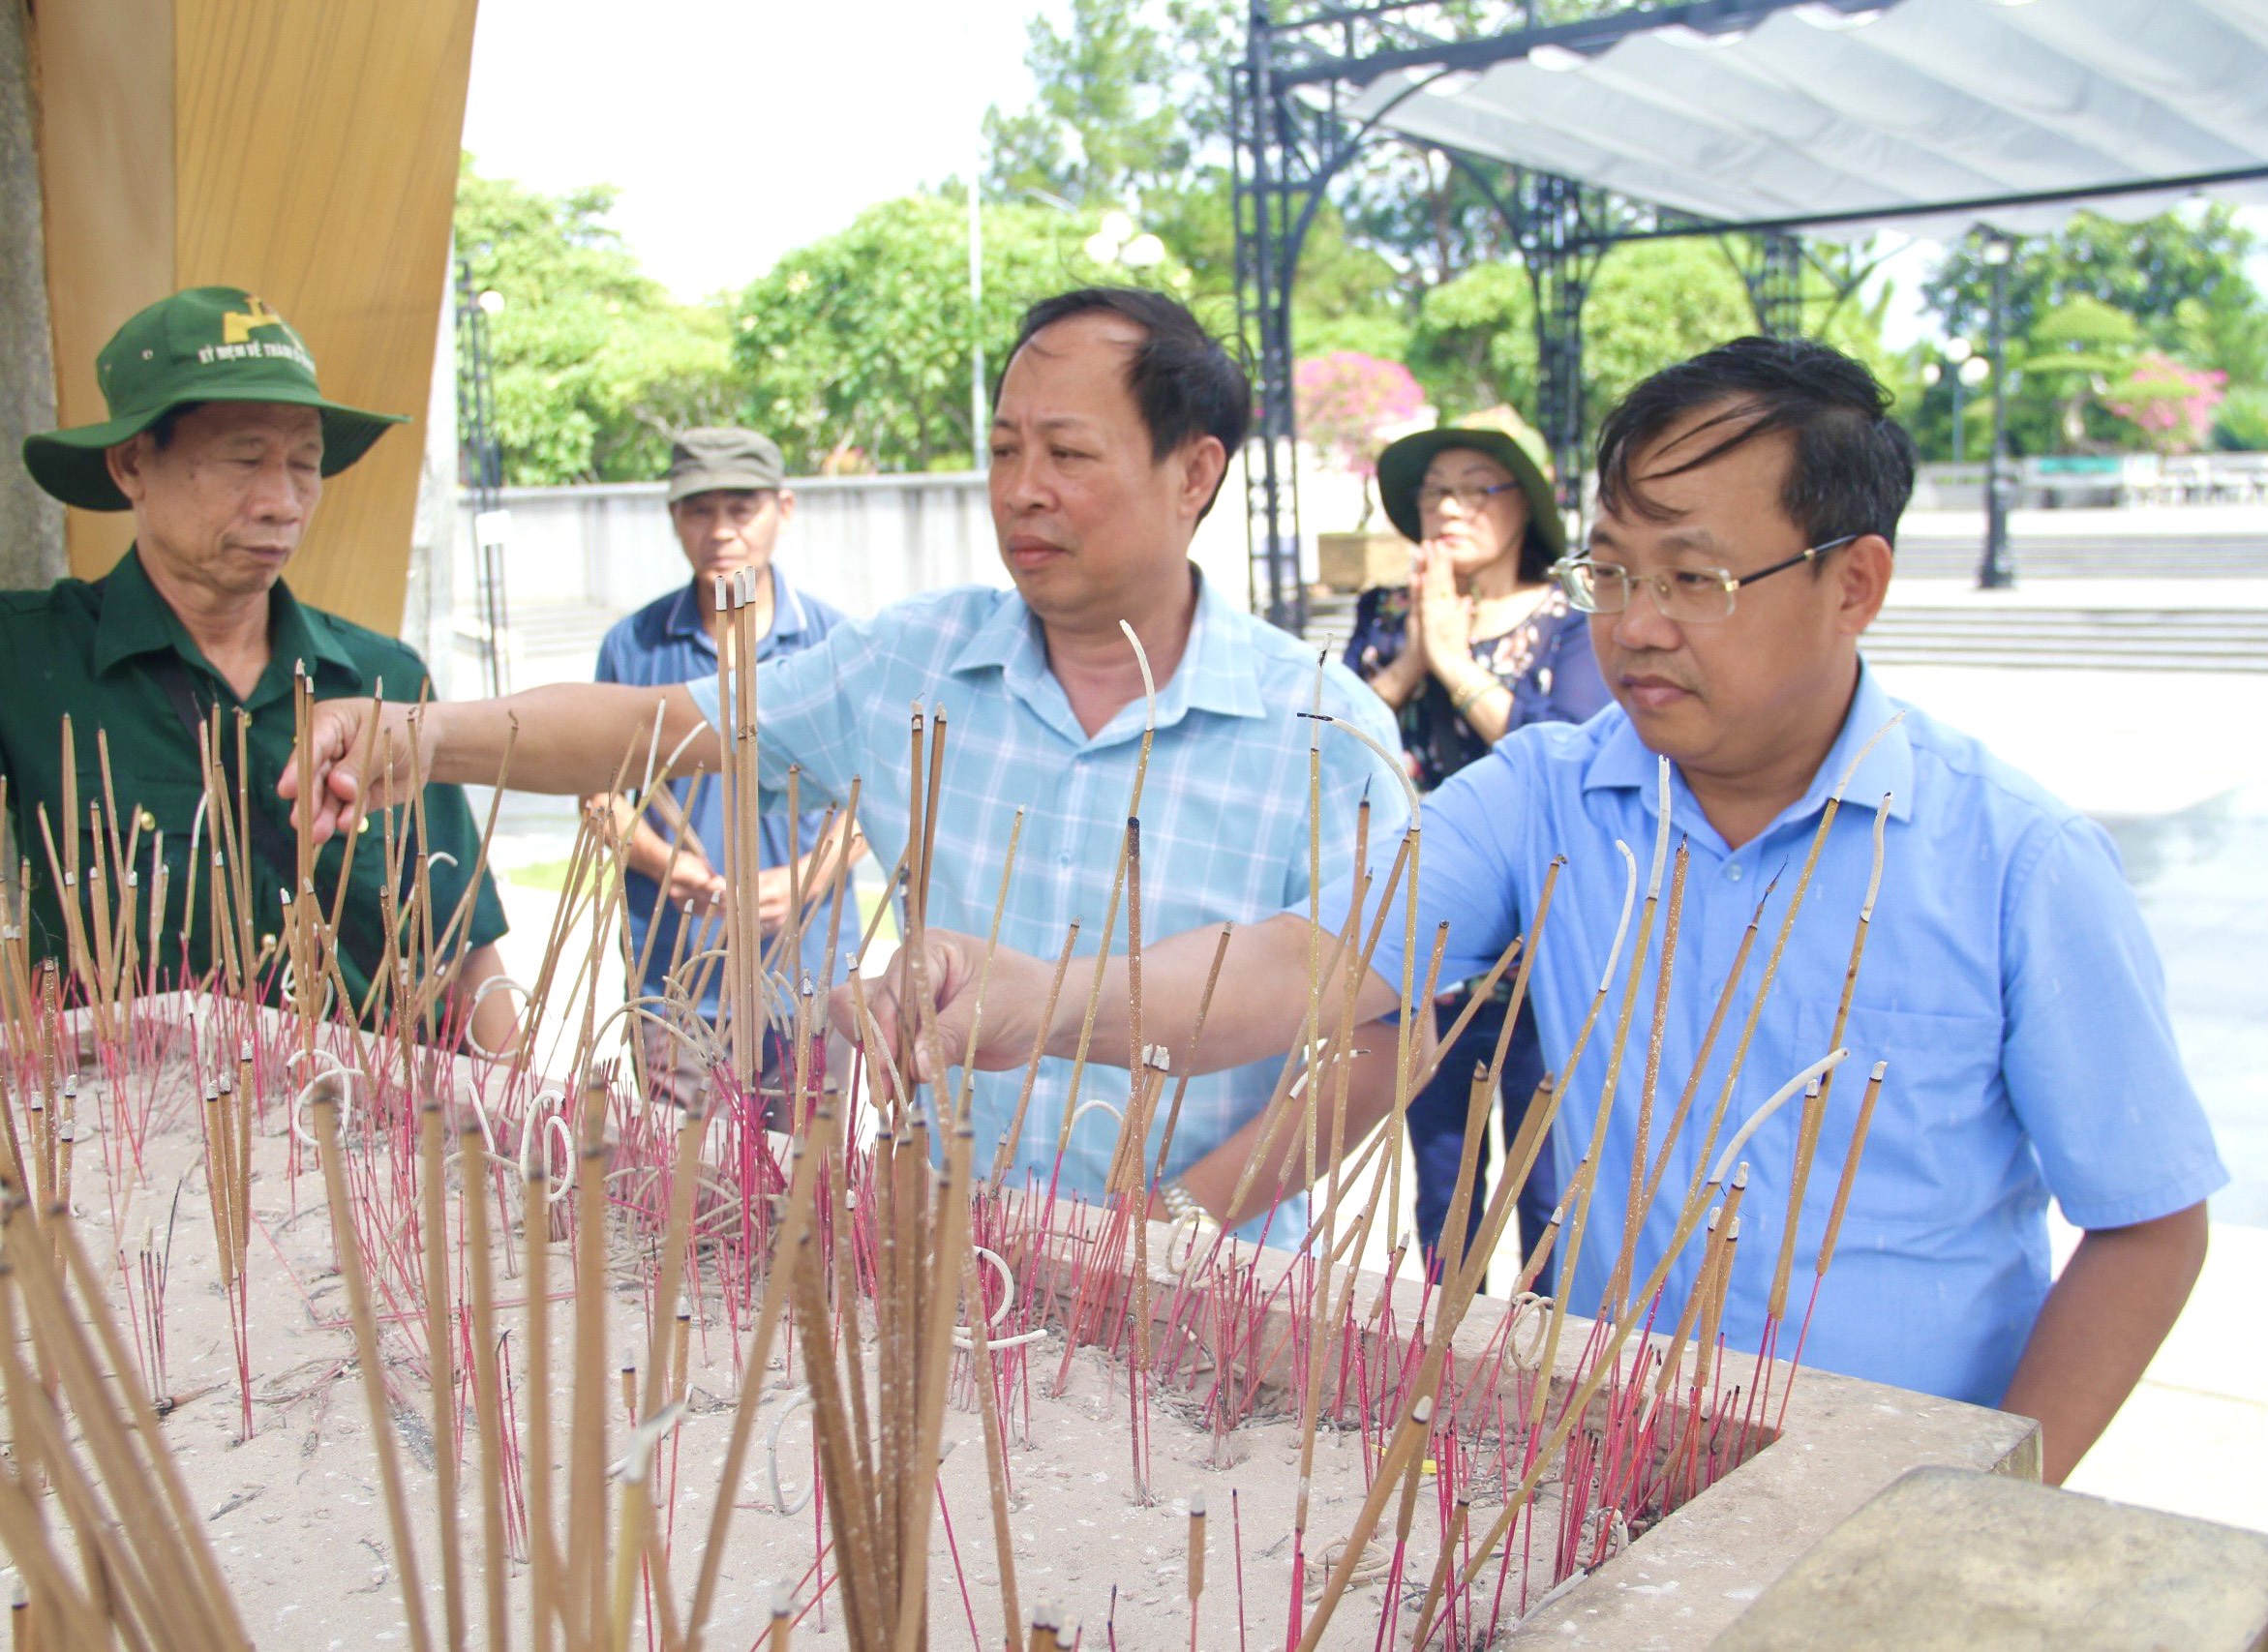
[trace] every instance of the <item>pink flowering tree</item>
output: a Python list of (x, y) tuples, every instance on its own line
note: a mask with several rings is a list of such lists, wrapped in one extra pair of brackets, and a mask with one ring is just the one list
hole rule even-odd
[(2224, 397), (2227, 375), (2221, 371), (2191, 368), (2159, 351), (2142, 353), (2124, 382), (2113, 386), (2103, 403), (2108, 411), (2136, 427), (2149, 448), (2163, 454), (2192, 453), (2206, 443), (2211, 434), (2217, 409)]
[(1372, 507), (1370, 483), (1385, 431), (1415, 418), (1424, 405), (1424, 394), (1406, 366), (1356, 351), (1343, 350), (1298, 361), (1294, 367), (1294, 410), (1301, 436), (1335, 466), (1364, 482), (1364, 506), (1359, 530), (1367, 527)]

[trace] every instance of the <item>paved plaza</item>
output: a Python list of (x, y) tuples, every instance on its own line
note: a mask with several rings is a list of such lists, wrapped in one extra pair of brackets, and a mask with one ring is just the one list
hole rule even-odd
[[(2002, 754), (2109, 826), (2165, 964), (2171, 1011), (2187, 1066), (2210, 1118), (2232, 1182), (2210, 1202), (2213, 1234), (2205, 1272), (2184, 1313), (2123, 1412), (2070, 1481), (2072, 1488), (2268, 1531), (2268, 675), (1975, 670), (1952, 667), (1885, 667), (1891, 692), (1978, 734)], [(2058, 1223), (2059, 1262), (2078, 1236)]]

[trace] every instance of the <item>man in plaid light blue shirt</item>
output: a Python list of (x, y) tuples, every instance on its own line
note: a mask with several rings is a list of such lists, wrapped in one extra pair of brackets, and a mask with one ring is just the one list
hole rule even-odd
[[(1341, 666), (1326, 664), (1207, 586), (1187, 555), (1250, 420), (1250, 383), (1228, 354), (1171, 298), (1134, 289), (1085, 289), (1043, 301), (1029, 312), (995, 398), (989, 482), (1000, 553), (1016, 588), (946, 590), (834, 628), (817, 646), (758, 668), (762, 806), (778, 807), (793, 764), (801, 802), (842, 798), (861, 780), (861, 821), (882, 866), (905, 848), (913, 785), (908, 729), (913, 703), (944, 706), (948, 731), (927, 916), (932, 924), (988, 931), (1017, 807), (1025, 820), (1001, 928), (1003, 945), (1054, 956), (1075, 917), (1083, 955), (1100, 948), (1145, 720), (1142, 676), (1120, 624), (1134, 629), (1157, 678), (1157, 731), (1141, 801), (1144, 935), (1263, 918), (1304, 899), (1310, 885), (1309, 752), (1321, 751), (1320, 874), (1326, 884), (1350, 875), (1360, 798), (1373, 797), (1372, 841), (1393, 841), (1406, 824), (1402, 792), (1360, 742), (1299, 716), (1317, 705), (1395, 750), (1398, 736), (1382, 704)], [(325, 836), (406, 777), (359, 772), (360, 751), (420, 752), (434, 775), (492, 777), (516, 718), (510, 784), (534, 791), (590, 791), (606, 784), (623, 749), (648, 743), (656, 690), (563, 684), (499, 700), (431, 706), (421, 738), (363, 743), (364, 702), (319, 706), (311, 743), (318, 776), (314, 829)], [(1230, 1138), (1261, 1112), (1284, 1066), (1277, 1056), (1192, 1081), (1168, 1155), (1169, 1192), (1225, 1216), (1245, 1159)], [(1044, 1185), (1054, 1171), (1072, 1063), (1044, 1062), (1011, 1162)], [(714, 683), (662, 688), (663, 750), (684, 743), (681, 766), (720, 765)], [(1118, 1126), (1099, 1111), (1078, 1121), (1057, 1185), (1066, 1194), (1100, 1196)], [(988, 1166), (1014, 1111), (1021, 1076), (980, 1074), (972, 1102), (980, 1164)], [(1125, 1103), (1127, 1070), (1090, 1066), (1079, 1098)], [(1182, 1050), (1192, 1027), (1158, 1019), (1144, 1036)], [(1074, 966), (1063, 997), (1083, 1004), (1091, 971)], [(1275, 1237), (1297, 1239), (1304, 1213), (1293, 1207), (1277, 1218)], [(1109, 944), (1126, 948), (1123, 906)]]
[[(1090, 736), (1048, 666), (1044, 627), (1015, 591), (966, 586), (894, 605), (872, 619), (843, 622), (816, 646), (761, 674), (759, 759), (766, 809), (778, 806), (790, 764), (800, 767), (799, 796), (845, 797), (852, 777), (862, 777), (861, 820), (881, 865), (894, 864), (906, 842), (913, 777), (908, 726), (913, 702), (944, 706), (948, 731), (927, 916), (937, 926), (988, 934), (1016, 809), (1025, 817), (1000, 929), (1001, 945), (1054, 957), (1074, 918), (1081, 958), (1098, 950), (1141, 744), (1145, 705), (1136, 697)], [(1318, 663), (1300, 642), (1235, 608), (1193, 572), (1197, 597), (1185, 653), (1158, 691), (1157, 729), (1140, 804), (1143, 932), (1154, 938), (1211, 923), (1260, 919), (1308, 896), (1308, 724), (1294, 714), (1314, 705)], [(1400, 833), (1400, 793), (1357, 741), (1324, 731), (1322, 867), (1326, 885), (1350, 871), (1355, 809), (1367, 784), (1374, 801), (1373, 841)], [(1271, 1059), (1192, 1079), (1167, 1163), (1176, 1175), (1261, 1109), (1283, 1066)], [(1073, 1062), (1043, 1060), (1013, 1159), (1044, 1183), (1053, 1165)], [(1062, 1188), (1091, 1195), (1101, 1188), (1117, 1133), (1116, 1121), (1098, 1110), (1081, 1118), (1064, 1159)], [(971, 1105), (982, 1163), (1011, 1121), (1021, 1073), (979, 1073)], [(1392, 722), (1341, 666), (1324, 670), (1323, 707), (1395, 748)], [(1089, 1066), (1079, 1096), (1124, 1106), (1130, 1080), (1125, 1067)], [(703, 712), (716, 721), (716, 682), (711, 677), (688, 685)], [(1074, 965), (1062, 992), (1082, 1001), (1091, 970)], [(1124, 951), (1128, 926), (1122, 899), (1112, 949)]]

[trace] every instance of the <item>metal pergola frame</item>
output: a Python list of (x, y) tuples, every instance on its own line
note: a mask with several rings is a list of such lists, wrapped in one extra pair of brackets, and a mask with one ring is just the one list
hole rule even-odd
[[(2171, 189), (2196, 190), (2268, 176), (2268, 166), (2039, 194), (1893, 205), (1878, 210), (1739, 222), (1713, 221), (1624, 197), (1576, 178), (1531, 170), (1388, 130), (1382, 121), (1401, 102), (1445, 78), (1528, 56), (1543, 46), (1596, 53), (1632, 35), (1678, 23), (1706, 35), (1746, 29), (1794, 5), (1823, 3), (1853, 14), (1877, 8), (1886, 0), (1691, 0), (1684, 4), (1637, 6), (1568, 23), (1536, 23), (1537, 0), (1517, 0), (1517, 26), (1458, 38), (1458, 0), (1348, 0), (1306, 8), (1279, 22), (1271, 0), (1249, 0), (1247, 52), (1232, 72), (1231, 95), (1237, 315), (1255, 366), (1256, 411), (1246, 459), (1251, 600), (1277, 625), (1300, 633), (1308, 620), (1302, 577), (1292, 378), (1291, 294), (1302, 248), (1329, 189), (1361, 154), (1383, 140), (1438, 154), (1491, 204), (1517, 249), (1533, 291), (1538, 368), (1536, 423), (1551, 451), (1562, 507), (1578, 507), (1585, 456), (1582, 312), (1601, 257), (1621, 241), (1711, 235), (1727, 241), (1763, 332), (1786, 337), (1803, 331), (1807, 263), (1841, 284), (1797, 238), (1802, 228), (1958, 213), (1975, 214)], [(1358, 118), (1352, 101), (1380, 75), (1397, 71), (1415, 76), (1399, 98)]]

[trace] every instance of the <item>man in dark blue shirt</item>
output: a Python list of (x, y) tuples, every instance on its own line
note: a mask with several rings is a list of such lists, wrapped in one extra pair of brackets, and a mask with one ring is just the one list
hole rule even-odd
[[(713, 677), (718, 670), (716, 589), (719, 580), (752, 568), (759, 661), (816, 645), (844, 616), (832, 607), (794, 588), (772, 560), (777, 539), (795, 510), (778, 447), (759, 433), (734, 429), (694, 429), (676, 441), (666, 479), (672, 524), (691, 569), (691, 581), (620, 621), (603, 639), (596, 663), (596, 679), (649, 687)], [(666, 994), (677, 972), (679, 997), (707, 976), (698, 1010), (712, 1027), (718, 1019), (721, 971), (694, 961), (704, 949), (722, 946), (725, 836), (721, 787), (713, 774), (656, 787), (632, 823), (626, 895), (633, 957), (646, 959), (639, 992)], [(849, 837), (854, 859), (863, 846), (848, 823), (830, 830), (825, 810), (815, 810), (791, 820), (786, 811), (761, 816), (760, 916), (768, 939), (788, 923), (792, 899), (790, 853), (800, 859), (800, 887), (822, 898), (832, 881), (832, 856)], [(645, 1021), (649, 1083), (681, 1105), (696, 1105), (707, 1071), (690, 1041)], [(780, 961), (776, 973), (792, 986), (805, 973), (824, 990), (829, 922), (824, 899), (807, 905), (801, 958)], [(858, 934), (855, 907), (845, 912), (834, 972), (839, 979)]]

